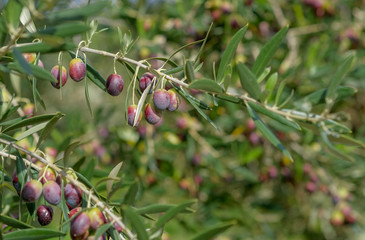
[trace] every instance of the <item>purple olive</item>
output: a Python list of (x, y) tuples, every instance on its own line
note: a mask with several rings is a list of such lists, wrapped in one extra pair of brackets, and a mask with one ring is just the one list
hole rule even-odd
[(43, 194), (46, 201), (51, 204), (56, 205), (60, 203), (61, 199), (61, 189), (58, 183), (54, 181), (49, 181), (43, 185)]
[[(53, 82), (50, 84), (54, 85), (52, 86), (58, 89), (60, 88), (60, 76), (59, 65), (55, 65), (51, 70), (51, 74), (57, 79), (57, 82)], [(64, 86), (66, 84), (67, 80), (67, 71), (65, 67), (63, 65), (62, 67), (62, 71), (61, 75), (62, 81), (62, 86)]]
[[(149, 85), (150, 85), (155, 76), (152, 74), (148, 72), (148, 73), (143, 74), (140, 79), (139, 84), (140, 89), (143, 93), (144, 91), (148, 86)], [(148, 94), (151, 94), (153, 90), (154, 86), (151, 86), (151, 87)]]
[(168, 90), (168, 95), (169, 93), (170, 100), (169, 104), (167, 108), (170, 111), (174, 111), (178, 109), (180, 102), (180, 100), (176, 92), (172, 89)]
[(82, 194), (81, 189), (80, 189), (72, 184), (70, 183), (69, 183), (65, 185), (64, 191), (67, 207), (68, 205), (69, 209), (72, 209), (81, 205), (82, 199)]
[(43, 226), (47, 225), (52, 222), (53, 211), (52, 207), (44, 205), (40, 205), (37, 210), (38, 222)]
[(42, 191), (42, 184), (38, 181), (32, 179), (32, 180), (26, 183), (22, 191), (21, 195), (22, 197), (25, 202), (33, 202), (38, 199), (41, 195)]
[(155, 111), (151, 106), (150, 104), (147, 104), (145, 110), (145, 118), (147, 122), (153, 125), (157, 123), (161, 120), (161, 115), (160, 113)]
[(95, 207), (89, 210), (88, 209), (88, 213), (90, 220), (90, 226), (93, 230), (97, 230), (97, 228), (104, 224), (106, 221), (106, 220), (103, 214), (99, 208), (98, 208)]
[(69, 74), (72, 79), (77, 82), (78, 82), (84, 79), (86, 74), (86, 66), (84, 62), (83, 62), (81, 58), (75, 58), (71, 60), (69, 66)]
[(44, 184), (48, 181), (55, 181), (56, 179), (56, 174), (54, 170), (48, 167), (44, 167), (41, 171), (38, 176), (38, 180), (43, 184)]
[(124, 86), (124, 82), (122, 76), (117, 74), (112, 74), (107, 78), (106, 85), (107, 91), (110, 95), (114, 96), (118, 96), (122, 91)]
[(71, 222), (71, 226), (70, 233), (72, 239), (84, 239), (85, 235), (88, 236), (89, 232), (88, 232), (90, 225), (90, 219), (87, 213), (83, 212), (82, 212), (74, 218)]
[[(136, 117), (137, 109), (137, 105), (131, 105), (129, 106), (128, 107), (128, 124), (131, 126), (133, 126), (134, 121)], [(142, 115), (140, 114), (136, 124), (135, 126), (137, 127), (139, 124), (142, 118)]]
[(156, 108), (160, 110), (164, 110), (169, 106), (170, 102), (170, 97), (168, 91), (167, 91), (164, 89), (159, 89), (155, 91), (153, 95), (153, 102)]

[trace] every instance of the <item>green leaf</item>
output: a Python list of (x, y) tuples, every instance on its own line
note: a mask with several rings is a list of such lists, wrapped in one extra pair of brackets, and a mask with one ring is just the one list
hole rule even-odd
[(43, 129), (47, 124), (48, 123), (42, 123), (32, 127), (24, 132), (18, 136), (17, 136), (16, 140), (19, 141), (39, 131)]
[(212, 28), (213, 24), (213, 22), (212, 22), (209, 28), (202, 44), (196, 57), (195, 56), (194, 64), (192, 65), (196, 66), (199, 62), (199, 59), (202, 53), (206, 43), (208, 39), (208, 37)]
[(346, 126), (339, 123), (333, 120), (326, 120), (323, 122), (325, 129), (326, 129), (333, 132), (343, 134), (347, 134), (352, 133), (351, 129), (350, 129)]
[(288, 31), (288, 27), (284, 27), (272, 37), (272, 39), (267, 43), (265, 45), (261, 50), (252, 68), (253, 75), (260, 76), (271, 59), (274, 55), (278, 48), (279, 48), (282, 41), (285, 37)]
[(64, 116), (66, 115), (61, 113), (56, 113), (52, 118), (47, 124), (41, 133), (38, 141), (36, 147), (38, 149), (43, 140), (46, 138), (53, 128), (56, 123)]
[(18, 0), (11, 0), (13, 1), (8, 1), (8, 2), (5, 8), (5, 14), (7, 22), (10, 24), (13, 29), (11, 30), (15, 30), (18, 28), (20, 21), (20, 15), (22, 10), (22, 6)]
[(80, 7), (81, 8), (70, 8), (54, 12), (47, 14), (47, 17), (49, 21), (60, 22), (62, 22), (66, 20), (79, 20), (84, 19), (91, 16), (94, 16), (100, 12), (108, 5), (108, 1), (96, 1), (95, 3)]
[(197, 200), (190, 200), (190, 201), (180, 204), (175, 207), (171, 208), (167, 211), (165, 213), (162, 217), (160, 217), (151, 229), (151, 232), (152, 234), (159, 230), (160, 228), (164, 227), (165, 224), (178, 214), (184, 211), (185, 211), (185, 209), (189, 207), (193, 204), (197, 202)]
[(72, 143), (67, 146), (64, 152), (63, 160), (64, 162), (64, 166), (67, 166), (68, 159), (73, 150), (77, 147), (81, 145), (80, 141), (77, 141)]
[(22, 67), (26, 74), (30, 75), (34, 74), (32, 72), (32, 70), (29, 64), (25, 59), (20, 51), (15, 47), (12, 51), (13, 51), (13, 55), (18, 64)]
[(198, 79), (189, 84), (189, 88), (192, 89), (203, 90), (214, 93), (223, 93), (224, 91), (224, 89), (216, 82), (210, 79)]
[(91, 105), (89, 93), (88, 88), (87, 79), (83, 80), (85, 81), (85, 97), (87, 104), (91, 117), (93, 117), (93, 111)]
[(198, 112), (201, 116), (207, 120), (215, 129), (219, 131), (220, 130), (218, 126), (206, 115), (198, 105), (196, 105), (194, 101), (193, 101), (189, 98), (185, 98)]
[(104, 224), (99, 227), (98, 228), (95, 233), (94, 238), (95, 239), (99, 239), (99, 237), (103, 235), (107, 230), (113, 226), (113, 224), (111, 223), (108, 223)]
[[(176, 207), (176, 205), (172, 204), (152, 204), (145, 207), (139, 208), (138, 207), (135, 211), (136, 213), (141, 215), (148, 214), (162, 213), (167, 211), (172, 208)], [(185, 208), (182, 212), (183, 213), (191, 213), (195, 212), (194, 210), (189, 208)]]
[(244, 103), (242, 99), (239, 98), (234, 96), (224, 95), (216, 95), (217, 98), (220, 99), (234, 103), (238, 104), (242, 104)]
[(199, 108), (206, 110), (211, 110), (211, 108), (204, 102), (192, 96), (188, 93), (183, 91), (178, 87), (177, 87), (173, 84), (172, 84), (174, 88), (182, 97), (188, 101), (187, 98), (188, 98), (193, 102), (198, 105)]
[[(32, 64), (29, 65), (32, 71), (34, 76), (38, 79), (52, 82), (56, 82), (57, 81), (50, 72), (36, 65)], [(12, 70), (18, 71), (18, 72), (26, 74), (25, 70), (17, 63), (13, 62), (8, 64), (7, 67)]]
[(49, 35), (61, 37), (65, 37), (72, 36), (86, 32), (91, 29), (90, 28), (89, 26), (79, 22), (71, 22), (67, 23), (61, 24), (37, 31), (34, 35), (34, 37), (37, 37), (43, 35)]
[(269, 78), (266, 83), (264, 95), (266, 95), (266, 98), (264, 100), (265, 102), (269, 102), (271, 100), (272, 94), (277, 82), (278, 76), (278, 74), (277, 73), (273, 73)]
[(76, 175), (77, 175), (78, 179), (79, 180), (83, 183), (89, 188), (93, 188), (93, 184), (84, 176), (80, 173), (75, 171)]
[(46, 115), (42, 115), (31, 117), (32, 118), (27, 118), (11, 125), (4, 129), (2, 132), (6, 132), (9, 131), (23, 127), (30, 125), (33, 125), (41, 123), (48, 121), (53, 118), (57, 114), (44, 114)]
[(244, 63), (240, 62), (239, 62), (237, 66), (237, 68), (241, 84), (243, 89), (247, 91), (249, 95), (255, 99), (260, 99), (261, 94), (260, 87), (257, 82), (256, 76), (255, 75)]
[(5, 134), (0, 134), (0, 138), (3, 139), (4, 139), (11, 142), (15, 142), (18, 140), (14, 138)]
[(29, 228), (33, 228), (33, 226), (27, 224), (14, 218), (1, 214), (0, 217), (0, 222), (7, 225), (15, 228), (24, 229)]
[[(326, 93), (327, 95), (327, 89), (319, 89), (297, 101), (299, 103), (309, 103), (313, 105), (315, 105), (325, 103)], [(339, 86), (336, 90), (336, 101), (339, 101), (347, 98), (357, 93), (357, 89), (356, 89), (352, 87), (343, 86)]]
[(123, 207), (123, 211), (126, 217), (131, 223), (137, 234), (137, 239), (140, 240), (149, 240), (149, 237), (146, 231), (146, 228), (140, 218), (132, 208), (128, 206), (124, 206), (126, 207)]
[[(108, 177), (112, 178), (116, 178), (123, 164), (123, 162), (121, 162), (115, 166), (109, 174)], [(114, 181), (115, 180), (108, 180), (106, 186), (107, 196), (109, 196), (110, 192), (111, 192)]]
[(191, 61), (186, 61), (184, 68), (185, 77), (187, 78), (188, 82), (193, 82), (195, 77), (193, 76), (195, 75), (194, 72), (193, 65)]
[(261, 113), (269, 117), (270, 118), (275, 120), (285, 125), (297, 130), (301, 130), (301, 128), (297, 122), (291, 121), (280, 115), (271, 111), (260, 105), (252, 102), (248, 102), (248, 105), (250, 105), (250, 107), (256, 111)]
[(130, 186), (128, 191), (126, 195), (125, 196), (123, 203), (124, 204), (129, 205), (133, 205), (136, 200), (136, 198), (138, 191), (139, 187), (138, 182), (133, 183), (131, 186)]
[(257, 78), (257, 82), (260, 83), (265, 79), (270, 72), (271, 71), (271, 67), (267, 67), (269, 68), (265, 68), (265, 69), (261, 75)]
[(214, 226), (209, 229), (197, 234), (197, 235), (192, 238), (191, 240), (208, 240), (212, 239), (219, 234), (223, 232), (232, 226), (236, 224), (237, 223), (221, 223), (223, 224), (218, 224)]
[(323, 131), (321, 131), (321, 135), (322, 139), (326, 145), (327, 145), (329, 150), (333, 153), (333, 155), (340, 159), (344, 159), (353, 162), (355, 161), (354, 158), (345, 153), (344, 153), (338, 149), (329, 141), (327, 133)]
[(95, 162), (95, 158), (91, 158), (86, 167), (81, 170), (82, 175), (85, 176), (86, 179), (92, 179), (93, 177), (95, 167), (96, 163)]
[(44, 228), (31, 228), (33, 229), (28, 229), (20, 230), (8, 233), (3, 235), (3, 239), (6, 240), (25, 240), (23, 239), (31, 240), (48, 239), (54, 237), (61, 237), (66, 235), (65, 233), (50, 229)]
[(249, 113), (252, 118), (253, 119), (256, 126), (267, 139), (286, 156), (292, 161), (293, 161), (293, 159), (289, 152), (275, 135), (265, 124), (249, 104), (246, 105)]
[(352, 54), (345, 58), (345, 59), (337, 69), (337, 70), (334, 75), (331, 79), (326, 95), (326, 103), (330, 105), (332, 105), (334, 103), (334, 99), (336, 98), (335, 94), (342, 80), (346, 74), (350, 69), (355, 59), (354, 55)]
[(41, 43), (35, 43), (29, 44), (22, 46), (17, 47), (19, 51), (23, 52), (24, 53), (50, 53), (54, 52), (65, 51), (69, 50), (74, 49), (77, 47), (76, 45), (72, 43), (67, 43), (69, 42), (54, 45), (43, 42), (39, 42)]
[(232, 38), (230, 42), (225, 50), (223, 54), (222, 59), (219, 66), (217, 74), (217, 82), (221, 82), (221, 81), (223, 78), (227, 65), (229, 65), (235, 53), (239, 43), (240, 43), (248, 27), (248, 25), (246, 25), (238, 31), (236, 33)]
[(169, 75), (173, 74), (178, 73), (184, 70), (184, 66), (178, 66), (180, 67), (176, 67), (168, 70), (162, 71), (166, 74)]

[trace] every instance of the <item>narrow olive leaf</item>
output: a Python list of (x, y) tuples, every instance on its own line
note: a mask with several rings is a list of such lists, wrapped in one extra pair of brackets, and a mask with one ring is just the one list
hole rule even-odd
[(16, 138), (17, 141), (19, 141), (39, 131), (43, 129), (47, 124), (46, 122), (44, 123), (42, 123), (32, 127), (24, 132), (18, 136)]
[(244, 104), (244, 101), (243, 100), (239, 98), (234, 96), (224, 95), (216, 95), (217, 98), (220, 99), (234, 103), (239, 104)]
[(0, 138), (3, 139), (4, 139), (11, 142), (15, 142), (18, 140), (8, 135), (4, 134), (0, 134)]
[(77, 47), (75, 44), (71, 43), (68, 42), (54, 45), (53, 44), (49, 44), (44, 42), (39, 42), (41, 43), (34, 43), (21, 46), (17, 47), (19, 51), (23, 52), (24, 53), (49, 53), (63, 51), (71, 50), (76, 48)]
[(267, 139), (286, 156), (292, 161), (293, 161), (293, 159), (289, 152), (275, 135), (265, 124), (249, 104), (246, 105), (249, 113), (252, 118), (253, 119), (256, 126)]
[(46, 122), (53, 118), (57, 114), (45, 114), (43, 115), (36, 116), (29, 118), (27, 118), (11, 125), (4, 129), (2, 132), (7, 132), (16, 129), (30, 125), (40, 124), (41, 123)]
[(236, 224), (235, 222), (229, 222), (231, 223), (226, 223), (218, 224), (214, 226), (209, 229), (197, 234), (197, 235), (190, 239), (193, 240), (208, 240), (212, 239), (219, 234), (223, 232), (232, 226)]
[[(145, 207), (139, 208), (138, 208), (135, 210), (137, 214), (143, 215), (145, 214), (149, 214), (162, 213), (167, 211), (172, 208), (176, 207), (176, 205), (172, 204), (152, 204)], [(181, 212), (184, 213), (191, 213), (196, 212), (192, 209), (190, 208), (186, 208)]]
[(202, 53), (206, 43), (211, 30), (213, 25), (213, 22), (212, 22), (209, 28), (202, 44), (200, 48), (196, 57), (195, 56), (194, 64), (192, 65), (196, 66), (199, 62), (200, 57)]
[(220, 131), (219, 127), (208, 117), (198, 105), (196, 105), (194, 101), (193, 101), (189, 98), (185, 98), (198, 112), (201, 116), (207, 120), (216, 130)]
[(86, 166), (86, 167), (81, 170), (82, 175), (85, 176), (86, 179), (92, 179), (93, 177), (95, 167), (96, 163), (95, 162), (95, 158), (91, 158), (87, 165)]
[(222, 79), (224, 75), (225, 70), (228, 64), (230, 64), (231, 61), (235, 53), (239, 43), (240, 43), (248, 27), (248, 25), (246, 25), (238, 31), (236, 33), (232, 38), (230, 42), (227, 46), (223, 54), (222, 59), (219, 66), (217, 74), (217, 80), (219, 83)]
[[(35, 77), (38, 79), (52, 82), (56, 82), (56, 80), (50, 72), (36, 65), (32, 64), (29, 65), (32, 71), (34, 77)], [(13, 62), (8, 64), (7, 67), (12, 70), (18, 71), (18, 72), (26, 74), (25, 70), (17, 63)]]
[(149, 237), (146, 231), (146, 228), (139, 216), (131, 207), (127, 206), (123, 207), (123, 212), (128, 220), (130, 221), (132, 226), (137, 234), (137, 239), (140, 240), (149, 240)]
[(130, 186), (128, 191), (123, 201), (123, 204), (128, 205), (133, 205), (134, 203), (135, 202), (139, 187), (137, 182), (134, 183)]
[(120, 234), (118, 232), (115, 228), (114, 226), (112, 227), (108, 230), (108, 234), (109, 234), (112, 240), (121, 240)]
[(80, 34), (86, 32), (90, 30), (90, 27), (80, 22), (69, 22), (67, 23), (61, 24), (44, 29), (40, 30), (33, 34), (34, 37), (38, 37), (44, 35), (49, 35), (61, 37), (66, 37), (75, 35)]
[(176, 67), (168, 70), (164, 70), (163, 72), (168, 75), (178, 73), (184, 70), (184, 66), (178, 66), (180, 67)]
[(18, 27), (20, 22), (20, 15), (22, 10), (22, 6), (19, 1), (8, 1), (3, 14), (6, 18), (8, 24), (9, 23), (13, 29), (11, 30), (15, 31)]
[[(319, 89), (297, 101), (297, 103), (309, 103), (313, 105), (315, 105), (325, 103), (326, 93), (327, 95), (327, 89)], [(339, 101), (347, 98), (357, 93), (357, 89), (356, 89), (352, 87), (343, 86), (339, 86), (336, 90), (336, 101)]]
[(76, 176), (77, 174), (78, 180), (79, 180), (89, 188), (93, 188), (93, 184), (83, 175), (79, 172), (76, 172), (75, 170)]
[(13, 55), (15, 59), (23, 69), (24, 70), (26, 74), (30, 75), (34, 74), (32, 72), (32, 70), (29, 64), (25, 59), (22, 54), (17, 48), (13, 48)]
[(336, 98), (335, 94), (337, 89), (339, 86), (342, 80), (346, 74), (350, 69), (355, 59), (354, 55), (352, 54), (345, 58), (345, 59), (337, 69), (329, 84), (328, 89), (326, 95), (326, 103), (331, 105), (334, 103), (334, 99)]
[(100, 12), (108, 5), (108, 1), (96, 1), (95, 3), (80, 7), (81, 8), (71, 8), (63, 10), (52, 12), (46, 15), (49, 22), (50, 21), (62, 22), (66, 20), (79, 20), (84, 19), (90, 16), (94, 16)]
[(20, 230), (8, 233), (3, 235), (3, 239), (6, 240), (23, 240), (25, 239), (30, 240), (34, 240), (47, 239), (55, 237), (62, 237), (66, 235), (65, 233), (56, 230), (44, 228), (30, 228), (32, 229), (28, 229)]
[(87, 81), (87, 79), (83, 80), (85, 81), (85, 97), (87, 104), (91, 117), (92, 119), (93, 117), (93, 111), (91, 105), (89, 93)]
[(364, 148), (365, 148), (365, 143), (353, 138), (350, 136), (342, 134), (341, 134), (337, 137), (335, 137), (329, 136), (329, 140), (343, 144), (349, 145), (352, 146), (358, 146)]
[(277, 82), (278, 76), (278, 74), (277, 73), (273, 73), (269, 78), (266, 83), (264, 95), (265, 94), (266, 96), (264, 100), (265, 102), (269, 102), (271, 100), (272, 94)]
[(68, 159), (70, 155), (73, 151), (76, 148), (81, 145), (80, 141), (75, 141), (77, 142), (74, 142), (68, 145), (64, 151), (63, 157), (64, 165), (65, 166), (67, 166), (68, 160)]
[(301, 130), (301, 128), (297, 122), (291, 121), (280, 115), (271, 111), (260, 105), (252, 102), (249, 102), (250, 107), (256, 111), (261, 113), (267, 116), (272, 119), (277, 121), (296, 130)]
[[(106, 91), (106, 81), (94, 67), (87, 63), (86, 64), (87, 77), (97, 86), (104, 91)], [(70, 51), (68, 51), (71, 57), (75, 59), (76, 55), (74, 52)], [(85, 60), (79, 55), (78, 57), (82, 59), (84, 62), (85, 64)]]
[(137, 107), (135, 116), (133, 124), (133, 127), (136, 126), (137, 123), (140, 115), (142, 114), (142, 109), (145, 104), (144, 104), (150, 89), (151, 88), (153, 84), (149, 84), (146, 88), (141, 97), (139, 100)]
[(33, 228), (33, 226), (27, 224), (12, 217), (11, 217), (1, 214), (0, 217), (0, 222), (2, 222), (2, 223), (15, 228), (24, 229), (29, 228)]
[[(121, 162), (115, 166), (109, 174), (108, 177), (112, 178), (116, 178), (123, 164), (123, 162)], [(110, 192), (111, 192), (114, 181), (115, 180), (109, 180), (108, 182), (107, 180), (106, 186), (107, 196), (109, 196)]]
[(325, 130), (326, 129), (332, 131), (339, 134), (347, 134), (352, 133), (351, 129), (350, 129), (346, 126), (339, 123), (333, 120), (329, 120), (331, 119), (327, 120), (326, 120), (323, 122)]
[(219, 84), (223, 84), (225, 91), (227, 91), (232, 78), (232, 65), (230, 64), (228, 64), (225, 71), (224, 76), (222, 80)]
[(185, 76), (187, 79), (189, 83), (194, 81), (194, 72), (193, 65), (191, 61), (186, 61), (186, 62), (184, 66), (184, 70)]
[(337, 148), (329, 141), (327, 133), (323, 131), (321, 131), (321, 137), (324, 142), (327, 146), (329, 150), (333, 153), (333, 155), (340, 159), (344, 159), (353, 162), (355, 161), (354, 158), (345, 153), (344, 153)]
[(271, 70), (271, 67), (267, 67), (259, 77), (258, 75), (257, 82), (260, 83), (267, 77)]
[(224, 91), (224, 89), (216, 82), (210, 79), (198, 79), (188, 85), (190, 89), (202, 90), (207, 91), (213, 93), (223, 93)]
[(267, 43), (265, 45), (261, 50), (252, 68), (252, 72), (257, 76), (260, 76), (271, 59), (274, 55), (278, 48), (279, 48), (282, 41), (285, 37), (288, 31), (288, 27), (284, 27), (272, 37), (272, 39)]
[(99, 239), (100, 235), (101, 236), (108, 231), (108, 229), (112, 227), (114, 225), (111, 223), (107, 223), (105, 224), (104, 224), (99, 227), (98, 228), (95, 233), (94, 238), (95, 239)]
[[(211, 110), (211, 108), (204, 102), (190, 95), (190, 94), (183, 91), (178, 87), (173, 84), (172, 84), (175, 90), (185, 99), (190, 102), (191, 101), (195, 103), (200, 108), (206, 110)], [(189, 100), (187, 99), (188, 97), (189, 99)]]
[[(0, 126), (4, 127), (7, 126), (12, 125), (21, 121), (27, 118), (28, 117), (23, 116), (22, 117), (18, 117), (13, 119), (11, 119), (7, 121), (0, 122)], [(16, 109), (19, 109), (17, 108), (21, 106), (19, 106), (18, 105)]]
[(43, 140), (47, 137), (55, 125), (65, 114), (59, 113), (55, 113), (57, 114), (53, 116), (51, 120), (50, 120), (42, 131), (41, 133), (38, 141), (36, 147), (38, 149)]
[(260, 99), (261, 94), (260, 87), (257, 82), (257, 80), (255, 75), (244, 63), (240, 62), (239, 62), (237, 66), (237, 68), (241, 84), (243, 89), (247, 91), (249, 95), (255, 99)]
[(157, 221), (151, 229), (151, 234), (155, 233), (156, 232), (161, 228), (163, 228), (166, 223), (168, 222), (178, 214), (182, 212), (193, 204), (197, 202), (197, 200), (191, 200), (184, 203), (180, 204), (175, 207), (171, 208), (165, 212), (165, 214), (157, 220)]

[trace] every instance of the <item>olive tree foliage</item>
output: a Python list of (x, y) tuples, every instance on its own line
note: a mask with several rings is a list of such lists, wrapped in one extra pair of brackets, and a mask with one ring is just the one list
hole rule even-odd
[[(200, 116), (200, 122), (221, 132), (220, 126), (212, 120), (209, 113), (212, 109), (229, 102), (238, 106), (251, 118), (262, 136), (290, 161), (296, 161), (290, 150), (272, 130), (268, 123), (274, 123), (283, 126), (291, 132), (300, 133), (304, 131), (312, 131), (331, 153), (342, 159), (353, 161), (353, 156), (338, 148), (338, 144), (363, 148), (364, 144), (351, 136), (351, 130), (346, 124), (347, 119), (336, 109), (337, 104), (356, 93), (356, 89), (346, 86), (344, 79), (356, 60), (356, 54), (352, 52), (343, 57), (332, 73), (327, 87), (316, 90), (305, 96), (298, 96), (293, 89), (290, 95), (283, 96), (283, 92), (289, 88), (279, 73), (271, 70), (270, 64), (278, 49), (283, 48), (290, 26), (284, 26), (278, 31), (262, 46), (253, 62), (234, 61), (237, 48), (246, 41), (245, 37), (249, 24), (238, 29), (220, 54), (220, 62), (207, 68), (213, 70), (209, 75), (203, 70), (207, 67), (202, 56), (214, 25), (208, 26), (206, 35), (201, 39), (180, 47), (167, 57), (152, 57), (144, 59), (133, 59), (128, 55), (138, 43), (138, 39), (117, 29), (121, 48), (115, 53), (93, 47), (92, 43), (94, 35), (101, 35), (106, 29), (99, 27), (96, 17), (105, 10), (112, 7), (108, 1), (96, 1), (80, 8), (53, 8), (56, 1), (33, 1), (11, 0), (3, 7), (0, 22), (0, 65), (1, 89), (0, 136), (2, 169), (1, 174), (1, 221), (8, 226), (2, 232), (4, 239), (19, 239), (23, 236), (27, 236), (31, 239), (68, 236), (76, 217), (69, 219), (69, 208), (64, 200), (57, 204), (59, 222), (56, 227), (46, 229), (33, 224), (36, 217), (36, 207), (45, 201), (42, 196), (40, 201), (24, 203), (17, 195), (11, 183), (14, 179), (11, 170), (6, 168), (8, 161), (15, 161), (20, 194), (29, 179), (37, 179), (39, 172), (45, 167), (53, 170), (62, 180), (62, 197), (65, 196), (64, 185), (71, 183), (82, 191), (82, 212), (97, 206), (108, 219), (95, 231), (89, 230), (96, 238), (103, 235), (113, 239), (159, 239), (163, 235), (165, 224), (180, 214), (185, 213), (193, 214), (196, 200), (191, 200), (178, 204), (153, 204), (136, 208), (133, 201), (138, 193), (138, 186), (133, 182), (121, 182), (117, 174), (121, 171), (122, 163), (117, 164), (112, 170), (97, 183), (93, 183), (77, 169), (73, 169), (67, 162), (79, 142), (66, 143), (62, 150), (51, 160), (42, 151), (46, 146), (47, 140), (59, 121), (63, 121), (65, 116), (62, 112), (49, 113), (38, 86), (57, 82), (55, 76), (39, 64), (41, 56), (58, 52), (58, 65), (61, 70), (65, 58), (81, 57), (86, 64), (86, 77), (83, 81), (86, 104), (92, 116), (93, 108), (90, 99), (89, 88), (91, 84), (97, 87), (103, 94), (107, 94), (106, 79), (99, 73), (98, 68), (88, 61), (88, 56), (96, 55), (100, 58), (111, 59), (128, 73), (129, 78), (124, 77), (127, 96), (122, 101), (126, 109), (132, 104), (137, 106), (132, 127), (137, 125), (137, 119), (142, 116), (150, 88), (154, 91), (168, 85)], [(14, 79), (20, 79), (22, 85), (27, 85), (32, 92), (31, 100), (37, 109), (41, 109), (47, 113), (28, 116), (23, 110), (19, 101), (22, 97), (15, 94)], [(210, 239), (236, 223), (226, 222), (198, 233), (193, 239)], [(155, 77), (148, 90), (142, 93), (138, 87), (140, 76), (146, 72), (152, 73)], [(195, 57), (175, 59), (181, 51), (189, 50), (190, 46), (201, 46)], [(19, 209), (17, 218), (9, 217), (8, 210), (9, 198), (15, 198)], [(191, 92), (195, 89), (214, 102), (213, 106)], [(126, 189), (118, 201), (111, 201), (111, 197), (120, 188)], [(30, 139), (34, 147), (30, 149), (19, 144), (23, 139)], [(31, 62), (24, 57), (26, 53), (35, 53), (36, 58)], [(160, 67), (155, 68), (151, 61), (161, 61)], [(149, 215), (164, 212), (155, 219)], [(103, 189), (97, 188), (100, 184), (106, 184)], [(15, 193), (9, 194), (12, 189)]]

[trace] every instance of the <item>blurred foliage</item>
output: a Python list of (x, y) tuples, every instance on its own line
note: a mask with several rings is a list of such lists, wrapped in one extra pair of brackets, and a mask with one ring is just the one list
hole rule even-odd
[[(296, 131), (269, 118), (264, 118), (280, 141), (287, 147), (294, 159), (293, 163), (268, 142), (256, 128), (245, 109), (239, 105), (216, 99), (191, 89), (191, 94), (207, 103), (213, 110), (205, 112), (221, 130), (214, 130), (184, 99), (178, 111), (173, 113), (164, 113), (162, 125), (152, 126), (142, 122), (137, 129), (126, 126), (124, 104), (125, 92), (118, 98), (111, 97), (93, 85), (89, 85), (90, 101), (94, 114), (91, 118), (85, 99), (83, 84), (69, 84), (62, 88), (61, 94), (47, 82), (39, 82), (37, 87), (46, 105), (46, 110), (38, 106), (35, 115), (59, 111), (66, 114), (42, 145), (45, 152), (51, 147), (62, 153), (71, 143), (77, 143), (65, 164), (82, 174), (93, 184), (108, 176), (113, 167), (123, 160), (118, 191), (109, 200), (113, 203), (123, 203), (131, 186), (136, 190), (129, 202), (137, 208), (152, 204), (178, 204), (195, 198), (199, 202), (191, 208), (197, 209), (196, 213), (179, 215), (166, 225), (162, 239), (188, 239), (202, 230), (223, 223), (235, 223), (232, 227), (214, 239), (236, 239), (365, 239), (363, 192), (365, 174), (364, 149), (334, 143), (345, 155), (354, 155), (354, 162), (350, 162), (331, 152), (321, 139), (320, 134), (306, 128)], [(334, 108), (346, 122), (357, 140), (365, 140), (364, 116), (364, 91), (365, 1), (295, 0), (240, 0), (224, 1), (219, 0), (201, 1), (115, 0), (97, 18), (100, 29), (107, 28), (103, 33), (95, 34), (90, 47), (115, 53), (120, 49), (118, 27), (123, 32), (129, 32), (137, 40), (127, 57), (138, 60), (153, 57), (167, 57), (181, 46), (204, 38), (212, 21), (213, 26), (200, 59), (204, 63), (201, 74), (213, 79), (214, 63), (217, 71), (222, 53), (236, 31), (248, 24), (248, 30), (237, 50), (233, 62), (242, 62), (251, 67), (261, 48), (280, 29), (289, 24), (288, 35), (270, 63), (271, 72), (279, 72), (278, 82), (286, 81), (281, 103), (295, 90), (295, 98), (288, 102), (286, 107), (306, 112), (321, 113), (326, 106), (301, 104), (300, 99), (318, 89), (326, 88), (338, 66), (349, 52), (355, 51), (357, 60), (345, 78), (345, 85), (358, 89), (355, 95), (337, 102)], [(29, 86), (12, 80), (11, 92), (17, 95), (24, 111), (31, 105), (28, 99), (33, 99), (32, 90)], [(113, 60), (97, 55), (87, 54), (87, 60), (105, 77), (113, 72)], [(197, 44), (188, 47), (174, 56), (172, 60), (177, 62), (195, 58), (201, 46)], [(56, 10), (86, 5), (88, 1), (54, 1)], [(40, 54), (46, 70), (57, 64), (57, 54)], [(116, 70), (125, 77), (126, 87), (133, 76), (120, 64)], [(234, 69), (230, 88), (241, 88), (238, 73)], [(18, 143), (29, 149), (34, 149), (36, 143), (29, 137)], [(106, 196), (106, 182), (95, 187), (101, 196)], [(7, 204), (11, 205), (10, 213), (18, 210), (9, 197)], [(71, 57), (64, 53), (62, 61), (66, 66)], [(159, 67), (163, 62), (152, 60), (153, 67)], [(77, 36), (72, 39), (76, 45), (82, 39)], [(145, 218), (147, 227), (155, 223)], [(13, 169), (13, 165), (6, 162), (6, 169)], [(152, 214), (148, 217), (156, 218), (162, 215)], [(1, 43), (6, 42), (0, 35)]]

